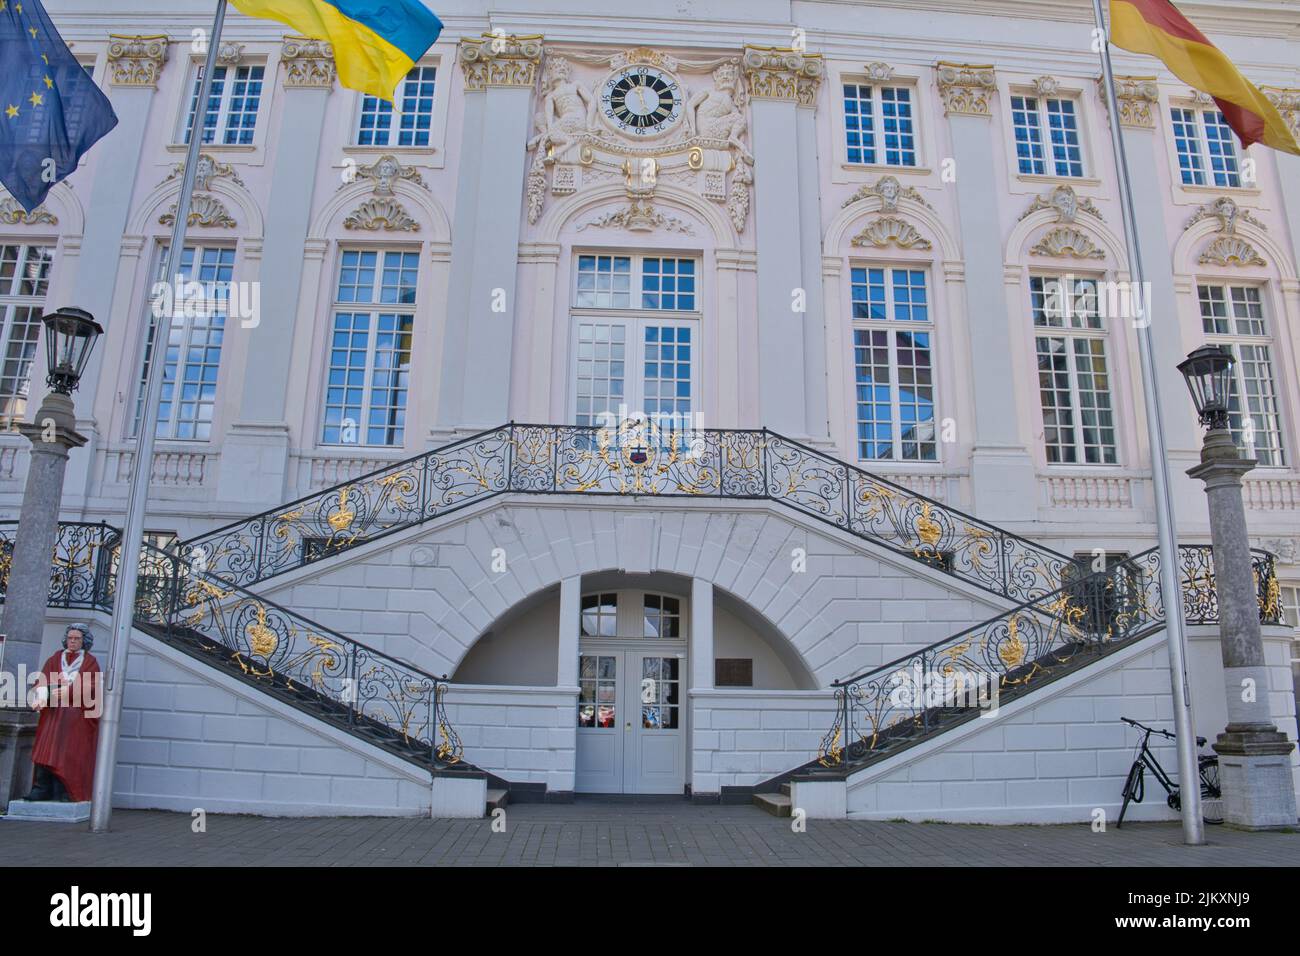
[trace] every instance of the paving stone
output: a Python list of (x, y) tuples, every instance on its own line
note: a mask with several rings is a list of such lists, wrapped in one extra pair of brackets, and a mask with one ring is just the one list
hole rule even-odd
[(333, 866), (440, 865), (786, 866), (790, 865), (867, 866), (1300, 866), (1300, 833), (1250, 833), (1222, 827), (1209, 827), (1207, 847), (1184, 848), (1178, 823), (1134, 823), (1098, 834), (1087, 824), (1052, 826), (994, 826), (810, 820), (805, 833), (793, 833), (789, 820), (775, 818), (752, 806), (698, 806), (683, 802), (634, 803), (579, 799), (571, 804), (519, 804), (506, 807), (506, 833), (492, 833), (490, 820), (433, 820), (422, 818), (272, 818), (208, 813), (206, 833), (193, 834), (189, 814), (133, 810), (115, 810), (110, 832), (92, 842), (85, 839), (84, 827), (0, 819), (0, 837), (8, 853), (30, 865), (83, 866), (173, 865), (256, 866), (290, 863)]

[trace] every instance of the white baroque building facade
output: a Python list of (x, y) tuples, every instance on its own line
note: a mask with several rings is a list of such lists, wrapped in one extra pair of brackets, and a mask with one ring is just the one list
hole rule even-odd
[[(1156, 542), (1135, 325), (1106, 295), (1130, 277), (1088, 3), (691, 1), (626, 14), (583, 0), (562, 7), (523, 0), (499, 14), (457, 1), (436, 8), (447, 29), (400, 89), (401, 112), (338, 85), (328, 47), (232, 14), (221, 44), (186, 245), (187, 308), (172, 308), (148, 525), (164, 545), (330, 490), (346, 530), (368, 474), (510, 422), (557, 426), (528, 448), (551, 456), (559, 443), (602, 475), (564, 486), (557, 464), (536, 496), (515, 485), (347, 548), (301, 534), (295, 566), (240, 580), (261, 596), (451, 683), (445, 701), (469, 762), (531, 799), (594, 792), (736, 798), (816, 758), (837, 708), (830, 686), (1003, 614), (1018, 601), (952, 569), (960, 552), (879, 546), (832, 517), (844, 465), (894, 483), (923, 541), (932, 513), (978, 537), (1001, 530), (1065, 556), (1138, 555)], [(1204, 342), (1229, 345), (1238, 356), (1236, 432), (1260, 463), (1244, 482), (1251, 542), (1275, 554), (1281, 604), (1296, 624), (1300, 562), (1300, 159), (1255, 147), (1243, 153), (1212, 104), (1145, 59), (1118, 53), (1120, 115), (1132, 169), (1181, 541), (1209, 541), (1204, 494), (1184, 472), (1198, 460), (1201, 433), (1175, 363)], [(29, 381), (41, 381), (35, 318), (63, 304), (88, 308), (107, 328), (75, 399), (86, 446), (71, 453), (63, 519), (120, 523), (129, 481), (153, 295), (177, 197), (210, 4), (145, 2), (111, 13), (79, 0), (49, 0), (50, 15), (111, 99), (121, 123), (30, 216), (9, 200), (0, 214), (4, 365), (0, 401), (7, 429), (30, 413)], [(296, 813), (437, 813), (428, 772), (141, 635), (132, 652), (115, 798), (120, 806)], [(1116, 803), (1134, 740), (1119, 716), (1170, 726), (1173, 708), (1161, 630), (1000, 709), (849, 775), (827, 812), (867, 818), (1069, 821)], [(1184, 10), (1300, 125), (1300, 50), (1293, 2), (1182, 3)], [(701, 454), (673, 429), (756, 435), (755, 455), (807, 448), (827, 470), (756, 488), (640, 486), (637, 467)], [(1213, 738), (1226, 722), (1214, 626), (1191, 627), (1197, 732)], [(1289, 630), (1265, 627), (1274, 718), (1295, 738)], [(18, 515), (28, 443), (12, 430), (0, 435), (0, 508)], [(557, 439), (558, 430), (642, 415), (659, 426), (596, 437)], [(469, 465), (434, 489), (491, 482)], [(516, 479), (527, 441), (511, 430)], [(1064, 287), (1065, 315), (1047, 304)]]

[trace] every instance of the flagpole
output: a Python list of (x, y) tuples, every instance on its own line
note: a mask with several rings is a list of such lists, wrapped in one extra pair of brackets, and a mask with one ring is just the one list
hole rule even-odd
[[(153, 335), (143, 408), (138, 433), (116, 579), (112, 624), (113, 637), (103, 710), (99, 726), (92, 794), (91, 832), (107, 832), (110, 822), (112, 793), (130, 639), (149, 482), (151, 475), (160, 396), (163, 382), (171, 315), (161, 315), (153, 308)], [(197, 97), (171, 239), (162, 275), (167, 282), (181, 269), (187, 220), (190, 210), (208, 98), (228, 0), (218, 0)]]
[(1172, 498), (1163, 420), (1156, 390), (1156, 371), (1150, 329), (1152, 304), (1144, 292), (1146, 288), (1137, 229), (1134, 202), (1115, 89), (1109, 41), (1101, 0), (1092, 0), (1097, 28), (1102, 34), (1101, 55), (1112, 140), (1118, 177), (1125, 237), (1133, 285), (1146, 303), (1145, 321), (1136, 323), (1152, 470), (1160, 560), (1160, 578), (1172, 688), (1184, 842), (1188, 845), (1202, 845), (1205, 841), (1195, 737), (1191, 719), (1190, 692), (1186, 667), (1186, 645), (1176, 541), (1176, 524)]

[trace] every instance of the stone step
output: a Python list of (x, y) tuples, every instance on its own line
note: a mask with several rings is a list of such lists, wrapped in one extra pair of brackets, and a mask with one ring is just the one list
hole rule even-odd
[(82, 823), (88, 821), (91, 815), (91, 801), (72, 802), (11, 800), (8, 805), (7, 814), (0, 818), (8, 822), (24, 821), (66, 823)]
[(779, 789), (780, 793), (788, 797), (791, 796), (791, 784), (788, 782), (781, 784)]
[(507, 790), (503, 789), (489, 789), (486, 793), (486, 813), (490, 815), (494, 810), (505, 807), (508, 803), (509, 799), (509, 794)]
[(754, 805), (777, 817), (789, 817), (791, 813), (791, 799), (788, 795), (780, 793), (759, 793), (753, 795), (752, 801)]

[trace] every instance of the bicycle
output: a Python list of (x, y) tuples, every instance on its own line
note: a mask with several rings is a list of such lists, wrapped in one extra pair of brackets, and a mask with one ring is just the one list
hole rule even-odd
[[(1167, 793), (1167, 805), (1176, 812), (1182, 808), (1179, 787), (1161, 765), (1149, 748), (1149, 740), (1152, 734), (1158, 734), (1172, 741), (1177, 737), (1172, 733), (1147, 726), (1131, 719), (1121, 717), (1122, 721), (1144, 733), (1135, 752), (1135, 760), (1127, 776), (1122, 793), (1123, 801), (1116, 827), (1121, 827), (1129, 802), (1141, 803), (1145, 795), (1145, 773), (1148, 768)], [(1217, 801), (1221, 799), (1218, 759), (1217, 755), (1200, 754), (1198, 758), (1198, 770), (1202, 797)], [(1221, 824), (1223, 820), (1222, 814), (1205, 813), (1204, 808), (1210, 804), (1203, 804), (1203, 818), (1207, 824)], [(1202, 737), (1196, 737), (1197, 747), (1203, 747), (1207, 740)]]

